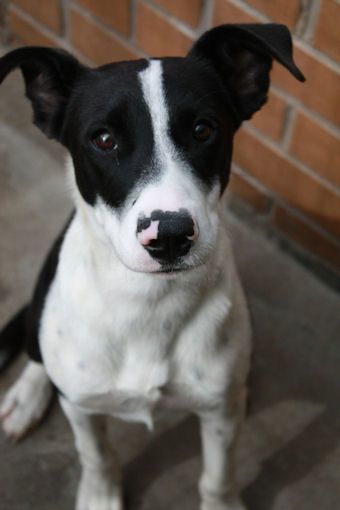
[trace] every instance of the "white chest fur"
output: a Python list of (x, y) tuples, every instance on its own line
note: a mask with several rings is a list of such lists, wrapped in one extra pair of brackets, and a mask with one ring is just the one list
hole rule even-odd
[[(153, 407), (170, 400), (182, 401), (187, 406), (206, 405), (220, 393), (229, 363), (219, 363), (220, 353), (217, 347), (221, 329), (229, 314), (230, 304), (225, 275), (221, 268), (214, 274), (207, 275), (208, 267), (201, 268), (173, 280), (155, 276), (137, 274), (124, 269), (107, 247), (98, 243), (94, 251), (77, 216), (65, 237), (57, 273), (47, 298), (40, 329), (41, 350), (48, 374), (65, 396), (89, 412), (110, 414), (133, 421), (142, 421), (151, 427)], [(214, 371), (209, 373), (213, 362)], [(199, 383), (204, 376), (205, 384)]]

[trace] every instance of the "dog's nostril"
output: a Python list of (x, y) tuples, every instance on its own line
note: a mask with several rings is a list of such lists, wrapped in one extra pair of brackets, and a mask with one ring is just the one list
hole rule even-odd
[(186, 237), (180, 237), (170, 236), (172, 237), (162, 238), (151, 240), (147, 246), (147, 248), (156, 251), (160, 251), (166, 248), (173, 249), (185, 250), (191, 247), (192, 241)]
[(148, 245), (144, 246), (144, 247), (149, 253), (153, 258), (164, 261), (171, 262), (178, 258), (186, 255), (189, 251), (193, 243), (188, 237), (182, 235), (178, 236), (171, 234), (173, 235), (163, 236), (158, 238), (150, 241)]

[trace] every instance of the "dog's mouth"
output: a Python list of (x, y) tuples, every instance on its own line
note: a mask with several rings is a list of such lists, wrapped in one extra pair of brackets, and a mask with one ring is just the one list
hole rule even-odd
[(168, 274), (166, 275), (176, 274), (189, 271), (189, 270), (194, 269), (191, 267), (181, 267), (177, 268), (166, 268), (155, 271), (152, 272), (155, 274)]
[(190, 265), (184, 264), (186, 265), (176, 266), (164, 266), (159, 269), (160, 270), (152, 271), (152, 274), (169, 276), (174, 275), (176, 275), (182, 273), (186, 273), (195, 269), (201, 265), (203, 264), (195, 265)]

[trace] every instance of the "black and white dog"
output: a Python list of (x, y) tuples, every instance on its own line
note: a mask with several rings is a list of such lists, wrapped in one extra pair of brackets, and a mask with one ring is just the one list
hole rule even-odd
[(244, 295), (237, 274), (223, 218), (223, 192), (227, 186), (234, 134), (244, 120), (248, 119), (266, 102), (271, 64), (275, 58), (301, 82), (305, 79), (292, 60), (292, 40), (285, 25), (222, 25), (207, 32), (199, 39), (185, 58), (163, 58), (110, 64), (94, 69), (87, 68), (65, 51), (39, 47), (27, 47), (10, 52), (0, 60), (0, 81), (15, 68), (21, 68), (37, 126), (49, 137), (58, 140), (70, 151), (69, 172), (74, 191), (75, 211), (52, 248), (42, 270), (32, 300), (2, 331), (0, 349), (3, 366), (24, 343), (31, 359), (19, 379), (7, 393), (1, 407), (2, 427), (8, 436), (20, 437), (42, 416), (52, 396), (52, 383), (58, 390), (61, 404), (73, 430), (82, 467), (76, 510), (121, 510), (123, 505), (115, 458), (107, 441), (104, 424), (107, 415), (152, 426), (154, 414), (161, 407), (186, 409), (200, 417), (203, 451), (203, 472), (199, 483), (202, 510), (242, 510), (233, 479), (233, 460), (235, 443), (245, 407), (245, 387), (251, 348), (251, 329)]

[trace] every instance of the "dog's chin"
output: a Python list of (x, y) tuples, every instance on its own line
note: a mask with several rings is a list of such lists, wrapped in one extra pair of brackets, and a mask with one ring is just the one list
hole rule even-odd
[(186, 257), (177, 259), (170, 263), (162, 263), (162, 261), (158, 261), (150, 257), (146, 258), (129, 258), (118, 256), (121, 262), (126, 268), (135, 273), (167, 278), (174, 278), (179, 275), (193, 272), (206, 264), (211, 256), (211, 252), (205, 254), (205, 256), (195, 257)]
[(154, 276), (159, 278), (161, 277), (171, 279), (169, 278), (174, 278), (182, 274), (191, 272), (203, 265), (202, 263), (194, 265), (182, 263), (183, 264), (176, 264), (162, 265), (158, 264), (152, 267), (148, 266), (147, 267), (143, 266), (132, 265), (124, 263), (126, 267), (136, 273)]
[(171, 265), (164, 265), (156, 270), (147, 271), (143, 271), (144, 274), (154, 275), (156, 278), (160, 278), (173, 279), (181, 275), (191, 273), (205, 265), (204, 263), (196, 264), (195, 265), (191, 264)]
[(163, 267), (160, 269), (156, 271), (152, 271), (151, 274), (153, 274), (157, 276), (161, 276), (169, 278), (174, 277), (178, 275), (183, 273), (187, 273), (194, 270), (194, 269), (198, 267), (199, 266), (191, 266), (185, 265), (187, 266), (173, 266)]

